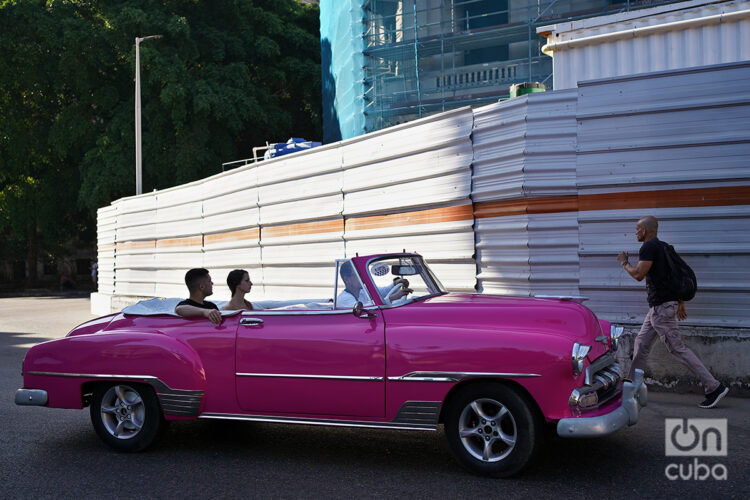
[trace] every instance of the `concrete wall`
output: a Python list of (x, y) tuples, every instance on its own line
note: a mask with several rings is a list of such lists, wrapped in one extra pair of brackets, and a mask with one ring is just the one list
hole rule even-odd
[[(712, 375), (730, 388), (730, 394), (737, 397), (750, 397), (750, 332), (746, 329), (698, 327), (682, 327), (681, 332), (683, 341), (705, 365)], [(678, 392), (704, 393), (699, 380), (673, 356), (668, 352), (664, 344), (657, 340), (654, 344), (647, 361), (646, 380), (650, 390)], [(622, 348), (618, 350), (617, 357), (622, 373), (627, 373), (630, 367), (635, 337), (639, 330), (639, 326), (628, 326), (623, 335)]]

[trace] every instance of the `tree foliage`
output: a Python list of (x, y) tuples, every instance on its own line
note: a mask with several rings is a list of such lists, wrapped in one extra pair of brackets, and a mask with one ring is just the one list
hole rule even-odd
[(252, 147), (293, 137), (320, 138), (320, 58), (317, 7), (290, 0), (137, 0), (57, 1), (0, 0), (0, 235), (15, 243), (7, 245), (0, 257), (10, 258), (22, 252), (29, 259), (36, 259), (34, 241), (44, 253), (60, 251), (56, 244), (72, 237), (92, 238), (96, 209), (135, 192), (134, 111), (135, 37), (159, 34), (164, 38), (141, 42), (143, 192), (180, 184), (220, 172), (222, 163), (252, 156)]

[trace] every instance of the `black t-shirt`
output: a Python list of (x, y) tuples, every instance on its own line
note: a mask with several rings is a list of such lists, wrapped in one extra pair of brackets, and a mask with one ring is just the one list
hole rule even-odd
[(657, 238), (653, 238), (642, 244), (639, 253), (639, 260), (644, 261), (652, 261), (652, 265), (646, 276), (647, 294), (648, 303), (650, 307), (654, 307), (670, 301), (675, 301), (678, 299), (673, 296), (668, 287), (667, 275), (668, 273), (668, 266), (665, 259), (664, 243)]
[(218, 310), (217, 305), (209, 301), (205, 301), (201, 304), (194, 301), (190, 299), (186, 299), (178, 303), (177, 306), (188, 305), (204, 309), (214, 309)]

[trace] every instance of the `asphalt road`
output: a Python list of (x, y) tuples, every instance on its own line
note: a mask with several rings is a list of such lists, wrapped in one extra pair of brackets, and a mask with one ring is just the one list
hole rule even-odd
[[(14, 391), (22, 386), (21, 363), (26, 350), (35, 343), (63, 336), (69, 329), (90, 318), (88, 300), (79, 298), (39, 297), (35, 298), (0, 298), (0, 496), (6, 498), (92, 498), (115, 497), (142, 498), (346, 498), (363, 497), (412, 498), (560, 498), (750, 498), (750, 486), (746, 477), (750, 469), (750, 399), (726, 398), (717, 410), (697, 409), (700, 395), (652, 393), (637, 425), (601, 439), (572, 440), (550, 437), (537, 464), (520, 477), (503, 480), (485, 479), (466, 472), (451, 458), (442, 432), (389, 431), (203, 420), (173, 423), (154, 448), (139, 454), (121, 454), (110, 450), (93, 434), (87, 409), (82, 411), (15, 406)], [(665, 470), (671, 463), (694, 466), (694, 457), (665, 457), (665, 418), (728, 418), (727, 457), (697, 457), (701, 473), (726, 467), (727, 480), (667, 480)]]

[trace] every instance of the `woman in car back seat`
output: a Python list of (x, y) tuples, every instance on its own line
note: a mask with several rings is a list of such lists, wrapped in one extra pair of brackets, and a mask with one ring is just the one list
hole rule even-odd
[(227, 274), (227, 285), (229, 286), (232, 296), (230, 300), (222, 309), (225, 310), (241, 310), (245, 309), (252, 310), (254, 305), (243, 297), (250, 292), (252, 285), (248, 272), (244, 270), (236, 269)]

